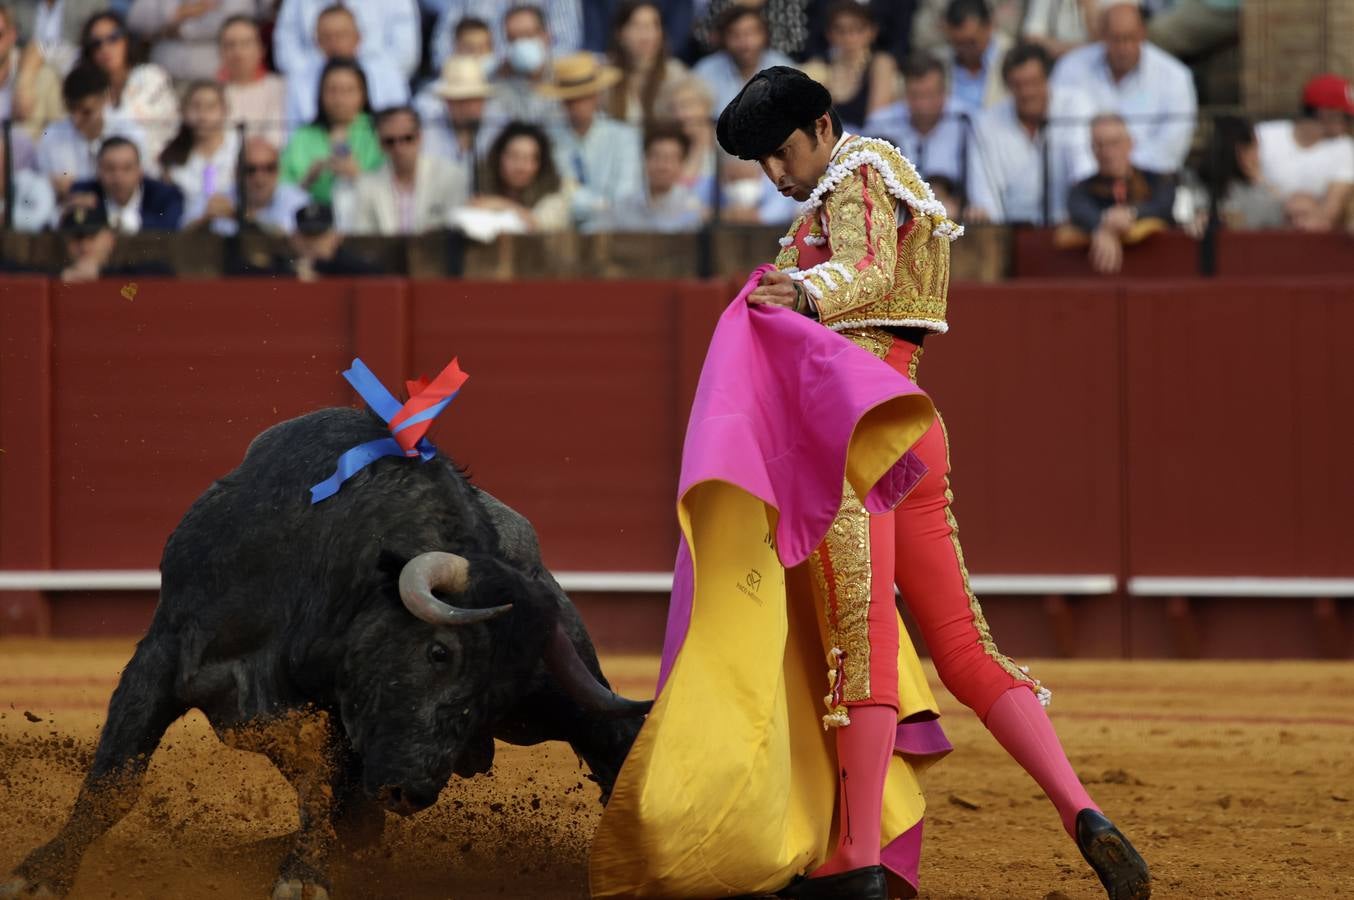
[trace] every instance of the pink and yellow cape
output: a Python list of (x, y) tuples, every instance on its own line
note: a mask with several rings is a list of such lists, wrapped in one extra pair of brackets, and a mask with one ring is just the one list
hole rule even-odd
[[(837, 786), (834, 738), (821, 725), (827, 668), (820, 630), (823, 616), (799, 566), (823, 540), (838, 510), (844, 478), (874, 513), (894, 508), (925, 472), (909, 450), (935, 419), (932, 404), (916, 385), (865, 351), (821, 326), (787, 310), (747, 306), (745, 298), (767, 267), (757, 270), (721, 318), (704, 365), (684, 447), (677, 510), (682, 535), (656, 702), (615, 785), (591, 849), (590, 876), (593, 897), (713, 898), (772, 892), (822, 863), (835, 845)], [(915, 650), (900, 623), (900, 724), (887, 782), (883, 819), (883, 859), (901, 893), (915, 890), (924, 801), (917, 773), (951, 748), (935, 721), (938, 713)]]

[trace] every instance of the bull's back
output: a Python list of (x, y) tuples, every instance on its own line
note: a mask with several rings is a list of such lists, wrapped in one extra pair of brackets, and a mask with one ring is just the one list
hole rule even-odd
[(377, 460), (349, 479), (334, 496), (312, 505), (310, 487), (332, 475), (340, 456), (355, 446), (390, 435), (384, 423), (364, 410), (331, 407), (271, 426), (252, 441), (240, 465), (210, 486), (191, 506), (167, 541), (161, 564), (163, 579), (161, 606), (212, 604), (322, 605), (328, 597), (360, 591), (365, 583), (380, 577), (381, 556), (414, 555), (428, 549), (447, 549), (447, 543), (474, 533), (472, 509), (467, 505), (470, 489), (448, 460), (440, 456), (427, 462), (394, 457)]

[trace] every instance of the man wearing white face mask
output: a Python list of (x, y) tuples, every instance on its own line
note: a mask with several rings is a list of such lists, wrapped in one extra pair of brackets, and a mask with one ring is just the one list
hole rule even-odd
[[(506, 20), (513, 11), (528, 4), (521, 0), (444, 0), (438, 4), (440, 13), (430, 40), (430, 49), (433, 62), (440, 69), (447, 59), (456, 53), (457, 24), (467, 18), (475, 18), (492, 24), (492, 46), (504, 50), (511, 38), (507, 33)], [(542, 0), (541, 5), (545, 26), (551, 37), (555, 54), (564, 54), (581, 49), (583, 37), (582, 28), (583, 17), (580, 0)]]
[(495, 137), (508, 122), (521, 121), (547, 127), (562, 121), (562, 113), (558, 101), (539, 93), (539, 88), (550, 82), (552, 44), (544, 13), (537, 6), (516, 6), (507, 13), (503, 21), (503, 30), (507, 42), (504, 59), (494, 78), (495, 94), (486, 106), (483, 127)]

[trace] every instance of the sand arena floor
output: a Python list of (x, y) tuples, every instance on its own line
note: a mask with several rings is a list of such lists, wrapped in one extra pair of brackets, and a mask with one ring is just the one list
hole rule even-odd
[[(1032, 670), (1054, 689), (1053, 715), (1073, 762), (1104, 809), (1129, 833), (1154, 869), (1157, 897), (1354, 897), (1354, 663), (1143, 663), (1043, 662)], [(407, 820), (389, 817), (384, 844), (336, 867), (335, 900), (367, 898), (586, 898), (585, 851), (600, 811), (596, 793), (566, 746), (500, 749), (493, 775), (451, 783), (435, 807)], [(294, 793), (264, 758), (223, 747), (195, 712), (172, 728), (153, 759), (144, 793), (135, 810), (87, 853), (72, 898), (266, 898), (297, 818)], [(937, 687), (956, 752), (926, 776), (930, 809), (922, 873), (924, 898), (1102, 898), (1103, 894), (1036, 787), (1001, 751), (980, 725)], [(131, 641), (64, 643), (0, 641), (0, 875), (7, 874), (30, 849), (51, 837), (70, 809), (119, 670), (131, 653)], [(606, 659), (607, 673), (631, 696), (645, 695), (657, 666), (653, 658)]]

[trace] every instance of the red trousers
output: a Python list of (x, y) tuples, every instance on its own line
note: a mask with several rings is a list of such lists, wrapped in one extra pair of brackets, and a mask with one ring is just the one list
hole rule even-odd
[[(948, 439), (939, 416), (914, 449), (929, 471), (898, 508), (886, 515), (868, 516), (849, 487), (845, 488), (842, 509), (827, 538), (809, 561), (810, 572), (825, 609), (832, 692), (827, 699), (829, 724), (846, 724), (845, 708), (854, 705), (898, 705), (897, 653), (899, 640), (894, 603), (896, 585), (923, 638), (945, 687), (982, 719), (998, 697), (1017, 685), (1036, 689), (1038, 685), (997, 649), (976, 597), (972, 592), (951, 504)], [(896, 340), (884, 361), (914, 380), (921, 348)]]

